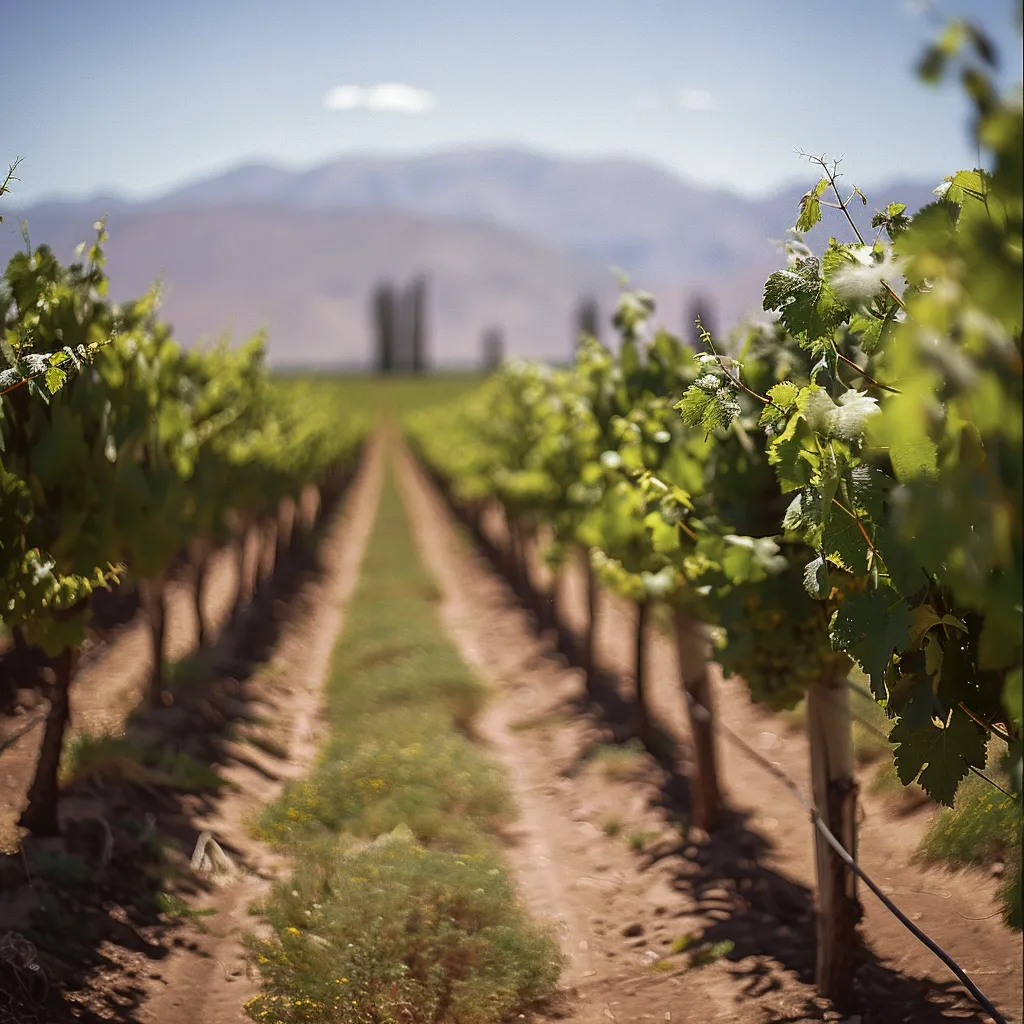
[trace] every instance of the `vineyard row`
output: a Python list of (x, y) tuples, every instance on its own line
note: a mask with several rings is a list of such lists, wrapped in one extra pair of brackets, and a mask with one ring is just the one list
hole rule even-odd
[[(696, 772), (692, 781), (696, 823), (710, 832), (721, 820), (713, 700), (706, 667), (712, 658), (748, 684), (753, 698), (777, 710), (807, 699), (813, 803), (822, 823), (856, 857), (857, 800), (848, 678), (857, 671), (890, 718), (893, 759), (902, 783), (918, 782), (937, 803), (951, 805), (961, 781), (1005, 744), (1004, 764), (1019, 802), (1021, 754), (1022, 428), (1021, 343), (1021, 122), (1019, 98), (1000, 99), (983, 74), (984, 55), (959, 50), (976, 105), (975, 137), (990, 156), (990, 170), (959, 171), (940, 184), (935, 201), (911, 217), (899, 202), (875, 211), (869, 236), (854, 216), (864, 194), (843, 188), (835, 166), (820, 159), (820, 179), (803, 197), (783, 265), (764, 284), (764, 309), (773, 316), (725, 341), (705, 333), (696, 351), (655, 324), (653, 296), (625, 290), (613, 318), (620, 341), (615, 352), (585, 333), (571, 368), (512, 362), (463, 402), (406, 416), (412, 446), (477, 533), (493, 507), (507, 524), (507, 571), (522, 594), (532, 592), (527, 566), (541, 556), (555, 569), (555, 581), (538, 614), (559, 615), (559, 567), (574, 551), (583, 552), (589, 576), (591, 627), (581, 661), (592, 681), (594, 594), (602, 584), (636, 605), (636, 732), (652, 740), (644, 660), (645, 625), (656, 603), (672, 608), (682, 677), (691, 713)], [(818, 987), (829, 998), (848, 1001), (858, 961), (857, 925), (862, 916), (854, 876), (820, 830), (816, 830)], [(827, 202), (842, 212), (850, 232), (815, 254), (805, 240)], [(1002, 890), (1005, 919), (1020, 928), (1020, 836)], [(946, 39), (939, 66), (958, 51)]]

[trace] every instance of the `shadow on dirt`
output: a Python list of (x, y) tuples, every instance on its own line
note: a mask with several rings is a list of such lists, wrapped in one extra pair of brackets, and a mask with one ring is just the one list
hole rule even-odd
[[(273, 770), (252, 755), (282, 756), (270, 740), (240, 750), (241, 728), (273, 725), (261, 712), (258, 672), (270, 659), (285, 627), (304, 611), (301, 591), (323, 574), (319, 546), (355, 475), (350, 473), (322, 496), (321, 512), (311, 532), (288, 553), (236, 621), (227, 627), (217, 642), (177, 667), (169, 686), (173, 700), (168, 708), (138, 707), (126, 720), (124, 737), (102, 752), (61, 795), (62, 836), (50, 839), (25, 838), (17, 854), (0, 855), (0, 1024), (134, 1023), (144, 994), (143, 979), (159, 977), (159, 963), (173, 945), (194, 946), (182, 932), (185, 923), (203, 929), (201, 918), (187, 903), (188, 898), (209, 890), (212, 883), (189, 866), (200, 833), (195, 823), (213, 811), (225, 789), (216, 769), (241, 760), (273, 778)], [(226, 854), (244, 869), (239, 851), (224, 844)]]
[[(813, 985), (816, 955), (814, 899), (811, 890), (768, 865), (774, 844), (751, 824), (750, 815), (725, 808), (721, 827), (711, 835), (686, 827), (691, 818), (691, 789), (684, 767), (688, 753), (664, 727), (653, 722), (645, 746), (661, 775), (656, 805), (682, 827), (680, 841), (658, 845), (653, 853), (643, 853), (645, 870), (664, 860), (674, 866), (670, 884), (686, 897), (702, 926), (690, 937), (693, 947), (716, 947), (729, 962), (745, 999), (756, 1000), (781, 987), (784, 973), (791, 972), (807, 985)], [(933, 1024), (951, 1019), (981, 1023), (989, 1019), (957, 983), (910, 977), (889, 966), (865, 945), (856, 975), (853, 1005), (839, 1009), (860, 1014), (864, 1024), (886, 1024), (898, 1021)], [(466, 529), (477, 551), (504, 582), (507, 607), (526, 613), (534, 631), (547, 642), (546, 657), (576, 668), (586, 668), (586, 639), (551, 617), (549, 596), (532, 590), (521, 566), (514, 566), (506, 536), (499, 544), (481, 525), (479, 510), (466, 510), (454, 500), (444, 481), (427, 472), (454, 518)], [(581, 770), (599, 744), (636, 744), (633, 682), (605, 669), (592, 669), (586, 691), (564, 708), (565, 714), (591, 714), (603, 738), (580, 751), (566, 774)], [(826, 999), (810, 998), (792, 1015), (770, 1018), (774, 1023), (835, 1019), (835, 1010)], [(812, 841), (811, 824), (807, 824), (808, 844)], [(862, 889), (862, 899), (874, 898)]]

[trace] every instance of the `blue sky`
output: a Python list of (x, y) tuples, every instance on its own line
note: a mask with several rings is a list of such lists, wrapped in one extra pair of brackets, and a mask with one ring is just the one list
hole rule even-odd
[(796, 149), (843, 157), (846, 177), (865, 186), (904, 175), (936, 179), (976, 159), (967, 139), (965, 105), (955, 88), (927, 89), (913, 75), (914, 62), (946, 14), (968, 15), (988, 27), (1017, 78), (1020, 66), (1020, 39), (1013, 27), (1014, 0), (853, 0), (618, 0), (433, 0), (307, 0), (293, 5), (263, 0), (178, 0), (170, 6), (123, 0), (49, 0), (28, 4), (2, 0), (0, 163), (22, 156), (16, 200), (107, 191), (144, 198), (176, 184), (256, 158), (301, 167), (350, 153), (404, 152), (511, 143), (573, 156), (616, 155), (646, 158), (703, 184), (756, 194), (811, 175)]

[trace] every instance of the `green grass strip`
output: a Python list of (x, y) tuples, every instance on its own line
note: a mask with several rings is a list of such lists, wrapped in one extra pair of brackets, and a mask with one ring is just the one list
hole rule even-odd
[(274, 889), (262, 908), (275, 934), (267, 939), (246, 938), (250, 960), (261, 976), (262, 990), (246, 1007), (253, 1021), (287, 1024), (353, 1024), (367, 1022), (451, 1022), (481, 1024), (505, 1020), (545, 998), (555, 985), (563, 961), (553, 936), (528, 918), (501, 863), (492, 830), (512, 816), (513, 807), (501, 773), (475, 746), (467, 732), (487, 694), (446, 637), (434, 607), (440, 594), (418, 557), (396, 486), (389, 473), (344, 634), (335, 649), (325, 699), (331, 734), (309, 778), (288, 787), (280, 799), (265, 809), (255, 826), (260, 837), (285, 848), (294, 860), (294, 876)]
[[(996, 892), (1004, 923), (1018, 932), (1022, 927), (1021, 825), (1020, 802), (976, 775), (968, 775), (959, 786), (953, 807), (944, 808), (934, 817), (916, 852), (917, 859), (927, 863), (942, 863), (954, 868), (969, 865), (988, 865), (998, 860), (1004, 863), (1002, 880)], [(1006, 746), (998, 740), (991, 740), (986, 771), (992, 779), (1008, 790), (1010, 761)]]

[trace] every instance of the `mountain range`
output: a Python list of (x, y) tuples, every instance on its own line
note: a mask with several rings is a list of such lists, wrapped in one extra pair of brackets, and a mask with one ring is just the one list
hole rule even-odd
[[(572, 160), (516, 148), (443, 152), (417, 157), (355, 157), (299, 171), (255, 162), (194, 182), (145, 202), (100, 195), (85, 200), (44, 202), (20, 209), (5, 196), (0, 238), (0, 260), (23, 244), (17, 222), (24, 219), (32, 244), (47, 243), (65, 260), (99, 217), (108, 216), (110, 289), (115, 299), (137, 294), (160, 274), (166, 295), (163, 313), (187, 345), (232, 329), (236, 338), (265, 324), (274, 365), (369, 366), (371, 362), (370, 292), (382, 278), (401, 283), (422, 272), (430, 280), (429, 345), (434, 365), (467, 365), (478, 361), (481, 331), (491, 324), (503, 328), (509, 353), (561, 360), (571, 352), (574, 308), (583, 295), (594, 294), (607, 317), (618, 288), (613, 266), (656, 294), (664, 323), (683, 330), (687, 310), (698, 295), (720, 329), (759, 309), (762, 281), (781, 259), (773, 244), (795, 220), (800, 196), (816, 178), (810, 166), (806, 183), (756, 200), (701, 187), (641, 160)], [(866, 229), (874, 209), (896, 199), (915, 209), (931, 199), (932, 182), (902, 181), (881, 187), (868, 206), (855, 202), (855, 216)], [(838, 212), (829, 210), (815, 236), (850, 235)]]

